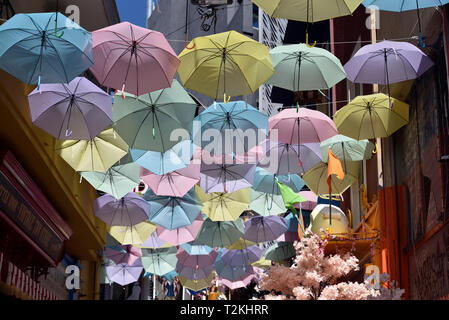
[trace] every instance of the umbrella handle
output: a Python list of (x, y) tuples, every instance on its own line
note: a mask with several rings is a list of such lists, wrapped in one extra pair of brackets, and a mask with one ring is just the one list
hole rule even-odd
[(37, 90), (38, 90), (41, 95), (40, 85), (41, 83), (41, 75), (39, 75), (38, 78)]
[[(64, 34), (64, 31), (60, 32), (62, 33), (58, 35), (57, 32), (57, 19), (56, 17), (55, 24), (55, 35), (57, 38), (61, 38)], [(56, 15), (57, 17), (57, 12)]]
[(419, 34), (419, 44), (421, 48), (426, 48), (426, 45), (423, 39), (424, 39), (421, 31)]
[(121, 91), (121, 95), (122, 99), (125, 99), (124, 92), (125, 87), (125, 83), (123, 83)]
[(309, 35), (310, 34), (306, 33), (306, 45), (310, 48), (315, 47), (317, 43), (315, 40), (313, 45), (309, 45)]
[(375, 150), (371, 153), (373, 154), (377, 154), (378, 150), (378, 146), (376, 141), (375, 146)]
[(196, 45), (194, 41), (193, 42), (193, 46), (189, 47), (188, 48), (187, 39), (187, 32), (185, 35), (185, 49), (191, 50), (195, 48)]
[(230, 102), (231, 96), (228, 97), (228, 99), (226, 93), (224, 93), (224, 103), (226, 103), (226, 104)]
[(69, 131), (68, 128), (65, 133), (65, 137), (70, 137), (71, 136), (73, 131), (71, 129), (69, 133)]

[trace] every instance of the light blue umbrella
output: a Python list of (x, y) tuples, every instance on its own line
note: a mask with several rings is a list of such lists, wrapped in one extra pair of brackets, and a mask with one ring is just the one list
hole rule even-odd
[(276, 182), (276, 178), (282, 183), (288, 186), (295, 192), (300, 192), (305, 185), (304, 181), (300, 176), (296, 174), (284, 175), (279, 175), (273, 174), (266, 170), (260, 167), (256, 167), (253, 184), (252, 188), (256, 191), (277, 195), (281, 195), (281, 193), (278, 185)]
[(93, 63), (92, 38), (90, 33), (60, 13), (47, 13), (17, 14), (0, 26), (0, 67), (23, 82), (29, 84), (52, 83), (68, 83), (89, 68)]
[(193, 242), (181, 244), (180, 247), (190, 255), (206, 255), (210, 254), (213, 250), (214, 249), (206, 245), (198, 243), (195, 242), (197, 241), (193, 241)]
[(175, 270), (176, 265), (177, 261), (176, 255), (177, 249), (174, 247), (166, 249), (143, 249), (141, 258), (142, 264), (146, 272), (161, 276)]
[(149, 217), (150, 222), (152, 222), (165, 228), (165, 229), (172, 230), (191, 225), (201, 211), (202, 205), (195, 192), (193, 187), (189, 192), (182, 197), (177, 197), (159, 196), (155, 195), (151, 189), (150, 189), (145, 193), (144, 198), (151, 206)]

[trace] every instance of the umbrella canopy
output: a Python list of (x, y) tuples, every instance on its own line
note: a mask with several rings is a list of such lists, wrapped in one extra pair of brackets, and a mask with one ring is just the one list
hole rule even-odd
[(254, 274), (251, 274), (244, 276), (241, 278), (234, 281), (226, 280), (228, 279), (223, 279), (219, 280), (220, 284), (221, 284), (227, 287), (232, 290), (236, 290), (235, 289), (247, 287), (251, 282), (253, 280), (257, 279), (257, 276)]
[(140, 166), (133, 163), (123, 165), (119, 165), (112, 167), (104, 173), (102, 172), (82, 172), (81, 176), (85, 179), (96, 189), (108, 193), (118, 199), (120, 199), (140, 184), (140, 180), (139, 176)]
[(106, 247), (105, 252), (107, 258), (112, 260), (117, 264), (124, 263), (129, 265), (133, 265), (142, 255), (142, 252), (140, 248), (133, 247), (132, 245), (122, 245), (118, 247)]
[(324, 235), (324, 230), (328, 229), (330, 234), (348, 235), (349, 221), (347, 217), (343, 211), (339, 207), (331, 205), (325, 204), (318, 204), (311, 213), (310, 218), (310, 224), (308, 228), (310, 230), (315, 234), (320, 235)]
[(109, 227), (108, 231), (110, 235), (116, 239), (120, 244), (125, 245), (127, 244), (132, 245), (137, 245), (145, 242), (146, 239), (156, 230), (157, 226), (149, 222), (145, 221), (138, 224), (131, 226), (113, 226)]
[(206, 279), (190, 280), (180, 275), (179, 277), (178, 277), (182, 286), (192, 290), (195, 292), (197, 292), (203, 289), (210, 287), (212, 282), (215, 278), (215, 273), (211, 272), (209, 276)]
[(245, 239), (242, 237), (235, 242), (231, 245), (226, 246), (226, 249), (233, 250), (240, 250), (245, 249), (254, 245), (256, 245), (256, 243)]
[(280, 190), (276, 182), (276, 178), (281, 182), (288, 186), (297, 193), (305, 186), (305, 182), (301, 178), (301, 177), (295, 174), (279, 175), (273, 174), (266, 170), (260, 167), (256, 167), (253, 184), (252, 188), (256, 191), (277, 195), (281, 195)]
[(90, 33), (62, 14), (54, 13), (47, 13), (16, 14), (0, 26), (0, 67), (23, 82), (28, 84), (53, 83), (68, 83), (89, 68), (94, 62), (92, 50), (92, 37)]
[(433, 7), (442, 6), (449, 3), (449, 0), (418, 0), (420, 1), (412, 0), (401, 0), (397, 1), (381, 0), (364, 0), (363, 5), (367, 7), (372, 6), (377, 6), (380, 10), (400, 12), (404, 11), (415, 10), (418, 8), (426, 8)]
[(207, 279), (210, 274), (214, 271), (214, 269), (213, 265), (207, 266), (201, 268), (197, 267), (188, 267), (183, 265), (178, 261), (177, 265), (176, 266), (176, 270), (179, 275), (189, 280), (196, 280)]
[(181, 248), (180, 248), (176, 254), (178, 261), (181, 265), (193, 268), (202, 268), (206, 267), (211, 266), (213, 265), (218, 255), (218, 253), (216, 250), (212, 250), (210, 253), (206, 254), (200, 254), (192, 255), (187, 252)]
[(112, 102), (110, 96), (87, 79), (82, 77), (77, 77), (67, 84), (62, 83), (58, 84), (42, 84), (39, 90), (36, 88), (28, 97), (32, 122), (37, 126), (50, 134), (59, 140), (89, 140), (93, 139), (112, 124)]
[(202, 210), (212, 221), (234, 221), (240, 216), (243, 211), (247, 209), (250, 203), (250, 188), (241, 189), (231, 193), (221, 193), (221, 192), (205, 194), (199, 186), (194, 186), (200, 199), (204, 206)]
[(272, 261), (265, 258), (265, 256), (262, 256), (259, 260), (253, 263), (252, 264), (253, 267), (256, 267), (264, 269), (268, 268), (272, 266)]
[(168, 242), (176, 246), (195, 240), (196, 237), (203, 223), (203, 219), (201, 213), (200, 213), (191, 225), (179, 228), (172, 230), (168, 230), (162, 227), (158, 227), (156, 231), (159, 238)]
[(251, 202), (249, 208), (250, 209), (263, 216), (277, 215), (286, 212), (287, 208), (285, 207), (283, 199), (281, 195), (267, 193), (251, 190), (250, 199), (251, 197)]
[(238, 219), (234, 221), (213, 221), (209, 219), (206, 219), (203, 224), (197, 236), (197, 241), (211, 247), (222, 247), (233, 244), (235, 242), (243, 235), (244, 231), (244, 224), (242, 219)]
[(278, 216), (269, 216), (265, 217), (261, 216), (255, 216), (245, 222), (245, 233), (243, 238), (257, 243), (262, 242), (273, 241), (288, 230), (288, 225), (286, 219)]
[(115, 124), (114, 127), (132, 149), (166, 152), (178, 142), (178, 135), (173, 139), (171, 135), (176, 130), (183, 129), (190, 133), (195, 113), (197, 106), (195, 102), (178, 82), (174, 80), (172, 86), (168, 88), (139, 96), (137, 96), (127, 93), (124, 94), (125, 99), (121, 99), (118, 92), (116, 93), (113, 105), (113, 112)]
[(190, 226), (198, 216), (202, 207), (200, 200), (197, 196), (193, 187), (189, 192), (182, 197), (178, 197), (156, 196), (150, 189), (144, 194), (144, 199), (150, 203), (151, 207), (149, 218), (150, 221), (169, 230), (172, 230), (183, 227)]
[[(213, 151), (213, 156), (218, 156), (224, 154), (229, 154), (234, 153), (240, 155), (249, 151), (259, 143), (258, 139), (265, 139), (268, 131), (268, 116), (243, 101), (234, 101), (227, 103), (215, 103), (199, 114), (195, 119), (201, 124), (194, 127), (192, 132), (193, 142), (197, 145), (209, 152)], [(213, 136), (214, 141), (212, 142), (206, 137), (210, 132)]]
[(273, 245), (267, 249), (265, 253), (265, 257), (266, 259), (274, 261), (279, 262), (285, 259), (295, 256), (296, 254), (295, 248), (291, 242), (278, 242)]
[(146, 272), (161, 276), (171, 271), (174, 271), (176, 266), (177, 260), (176, 255), (177, 249), (174, 247), (166, 249), (142, 249), (143, 255), (141, 259)]
[(144, 221), (147, 220), (150, 209), (150, 205), (140, 196), (133, 192), (129, 192), (122, 198), (118, 200), (113, 195), (106, 194), (96, 199), (94, 203), (94, 207), (95, 215), (109, 225), (128, 226), (132, 226)]
[(295, 207), (298, 208), (301, 206), (302, 210), (313, 210), (314, 208), (317, 204), (318, 196), (312, 191), (302, 191), (298, 193), (304, 198), (306, 199), (306, 201), (296, 204)]
[[(275, 140), (281, 142), (291, 144), (318, 143), (338, 134), (335, 124), (331, 119), (322, 112), (304, 108), (295, 109), (289, 108), (282, 111), (269, 119), (269, 124), (270, 136)], [(273, 130), (277, 129), (277, 140), (273, 136)]]
[(334, 120), (340, 133), (346, 136), (359, 140), (363, 139), (384, 138), (389, 136), (409, 122), (409, 105), (396, 99), (387, 96), (383, 94), (371, 94), (373, 95), (360, 96), (356, 97), (348, 104), (339, 110), (334, 116)]
[(97, 30), (92, 33), (93, 47), (93, 55), (96, 62), (90, 69), (101, 85), (112, 88), (117, 89), (139, 95), (169, 87), (171, 84), (180, 62), (172, 48), (162, 33), (134, 25), (128, 22), (123, 22)]
[(139, 244), (135, 244), (136, 247), (150, 249), (155, 249), (172, 247), (173, 245), (160, 238), (157, 236), (157, 232), (154, 231), (144, 242)]
[[(321, 194), (329, 194), (329, 186), (327, 183), (328, 171), (328, 167), (327, 163), (322, 162), (304, 174), (303, 178), (310, 190), (312, 190), (316, 195)], [(345, 191), (351, 186), (353, 182), (357, 180), (359, 175), (359, 162), (348, 162), (344, 171), (345, 175), (344, 180), (340, 180), (334, 175), (331, 176), (331, 186), (333, 194), (341, 194)]]
[(204, 245), (197, 241), (191, 241), (193, 242), (181, 244), (180, 247), (190, 255), (205, 255), (210, 254), (213, 250), (212, 248), (206, 245)]
[(233, 281), (234, 281), (242, 277), (247, 275), (251, 273), (252, 268), (250, 265), (246, 264), (238, 266), (233, 266), (224, 262), (220, 257), (218, 257), (214, 265), (216, 272), (219, 277)]
[(328, 149), (331, 149), (332, 153), (343, 162), (343, 166), (347, 161), (359, 161), (372, 158), (372, 154), (375, 149), (375, 145), (366, 139), (359, 141), (343, 135), (339, 134), (322, 142), (320, 146), (322, 158), (324, 162), (328, 162)]
[(56, 151), (75, 171), (96, 172), (105, 172), (115, 164), (120, 159), (128, 153), (128, 146), (125, 141), (114, 132), (112, 128), (105, 130), (91, 140), (70, 140), (58, 141), (56, 145)]
[(346, 78), (346, 73), (339, 59), (327, 50), (316, 47), (310, 47), (305, 44), (297, 44), (293, 45), (286, 45), (276, 47), (270, 51), (275, 71), (275, 74), (266, 83), (296, 92), (301, 91), (328, 89), (332, 87), (342, 80)]
[(124, 263), (119, 263), (121, 264), (107, 266), (105, 267), (108, 278), (112, 281), (120, 285), (124, 286), (131, 283), (136, 282), (139, 278), (143, 270), (142, 262), (138, 259), (133, 265), (129, 265)]
[(318, 0), (250, 0), (272, 17), (308, 22), (316, 22), (329, 19), (352, 14), (361, 3), (364, 0), (329, 0), (325, 2)]
[(230, 193), (246, 188), (250, 188), (253, 182), (256, 165), (254, 164), (214, 164), (216, 163), (209, 164), (201, 163), (201, 174), (200, 187), (207, 193), (229, 192)]
[(263, 254), (263, 250), (256, 245), (251, 246), (243, 249), (223, 249), (221, 253), (221, 259), (223, 262), (232, 266), (241, 266), (250, 264), (259, 260)]
[(272, 76), (274, 72), (272, 63), (268, 48), (264, 45), (235, 31), (229, 31), (227, 32), (196, 38), (191, 41), (190, 47), (195, 46), (193, 49), (184, 49), (179, 56), (181, 63), (178, 69), (178, 73), (184, 86), (216, 99), (221, 98), (225, 95), (234, 96), (244, 95), (253, 93), (267, 80)]

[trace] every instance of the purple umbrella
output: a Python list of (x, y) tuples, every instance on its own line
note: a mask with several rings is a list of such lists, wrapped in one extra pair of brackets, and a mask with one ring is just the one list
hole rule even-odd
[(219, 253), (215, 250), (211, 251), (209, 254), (201, 255), (191, 255), (181, 248), (180, 247), (177, 253), (176, 254), (177, 259), (178, 257), (178, 262), (184, 266), (195, 268), (197, 267), (202, 268), (213, 265)]
[(259, 260), (263, 254), (263, 250), (256, 245), (255, 245), (242, 249), (230, 250), (225, 248), (222, 252), (221, 259), (225, 264), (232, 266), (241, 266), (248, 265), (254, 262)]
[(106, 266), (106, 272), (109, 279), (114, 282), (118, 284), (123, 286), (137, 281), (142, 273), (143, 267), (140, 259), (138, 259), (133, 265), (129, 265), (124, 263), (121, 263), (116, 265)]
[(95, 215), (107, 224), (111, 226), (133, 226), (148, 219), (148, 217), (150, 210), (150, 205), (144, 199), (134, 192), (128, 192), (125, 196), (118, 200), (114, 197), (112, 195), (106, 194), (96, 199), (94, 205), (95, 211)]
[(150, 248), (154, 249), (161, 248), (164, 244), (168, 243), (166, 241), (158, 237), (157, 233), (155, 230), (145, 241), (145, 242), (139, 245), (142, 248)]
[(62, 83), (58, 84), (42, 84), (39, 90), (35, 89), (28, 97), (32, 121), (33, 123), (59, 140), (91, 140), (113, 123), (112, 106), (112, 100), (110, 96), (87, 79), (82, 77), (78, 77), (67, 84)]
[(254, 176), (256, 165), (254, 164), (237, 164), (217, 163), (207, 164), (203, 162), (201, 165), (201, 173), (200, 186), (203, 191), (207, 193), (220, 192), (227, 192), (231, 193), (241, 189), (251, 187), (253, 183)]
[(208, 277), (214, 269), (213, 265), (211, 265), (205, 266), (201, 268), (197, 266), (195, 267), (190, 267), (182, 265), (178, 260), (176, 267), (176, 270), (178, 274), (190, 280), (194, 280), (207, 279)]
[(245, 222), (245, 233), (243, 238), (254, 242), (264, 242), (271, 241), (276, 239), (288, 230), (288, 223), (286, 219), (278, 216), (255, 216)]

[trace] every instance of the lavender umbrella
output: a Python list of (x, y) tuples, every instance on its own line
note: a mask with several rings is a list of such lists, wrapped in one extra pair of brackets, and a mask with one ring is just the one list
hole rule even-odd
[(211, 251), (209, 254), (195, 255), (191, 255), (181, 248), (180, 247), (177, 253), (176, 252), (176, 256), (178, 259), (179, 263), (185, 266), (189, 267), (196, 268), (197, 266), (201, 268), (208, 266), (213, 265), (219, 253), (215, 250)]
[(146, 248), (155, 249), (162, 248), (165, 244), (167, 247), (167, 242), (164, 240), (158, 237), (157, 232), (155, 231), (145, 240), (146, 241), (142, 243), (137, 247)]
[(82, 77), (78, 77), (67, 84), (62, 83), (54, 84), (42, 84), (39, 90), (35, 89), (28, 97), (32, 122), (37, 126), (50, 134), (59, 140), (91, 140), (113, 123), (112, 106), (112, 100), (110, 96), (87, 79)]
[(106, 272), (109, 279), (114, 282), (120, 285), (124, 286), (131, 283), (136, 282), (139, 278), (143, 270), (143, 268), (140, 258), (133, 265), (129, 265), (124, 263), (121, 263), (116, 265), (106, 266)]
[(278, 216), (255, 216), (245, 222), (245, 233), (243, 238), (254, 242), (265, 242), (274, 240), (284, 233), (288, 230), (288, 224), (286, 219)]
[(241, 266), (248, 265), (254, 262), (259, 260), (263, 254), (263, 250), (256, 245), (254, 245), (244, 249), (230, 250), (226, 248), (222, 250), (221, 259), (223, 262), (232, 266)]
[(148, 219), (148, 216), (150, 212), (150, 204), (134, 192), (129, 192), (122, 198), (118, 200), (114, 197), (112, 195), (106, 194), (96, 199), (94, 205), (95, 211), (95, 215), (107, 224), (111, 226), (133, 226)]
[(201, 163), (201, 173), (200, 186), (206, 193), (221, 192), (227, 192), (231, 193), (241, 189), (251, 187), (253, 182), (256, 165), (254, 164), (227, 164), (225, 163), (221, 164), (217, 163), (209, 164)]
[(112, 260), (117, 264), (124, 263), (129, 265), (133, 265), (142, 255), (142, 250), (131, 245), (121, 245), (117, 247), (106, 247), (105, 252), (107, 258)]
[(183, 265), (178, 261), (176, 266), (176, 270), (178, 274), (190, 280), (195, 280), (206, 279), (211, 273), (214, 269), (213, 265), (206, 266), (199, 268), (201, 267), (190, 267)]

